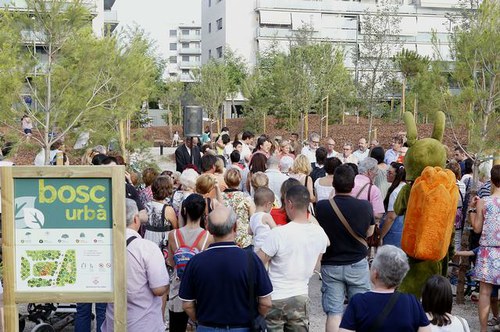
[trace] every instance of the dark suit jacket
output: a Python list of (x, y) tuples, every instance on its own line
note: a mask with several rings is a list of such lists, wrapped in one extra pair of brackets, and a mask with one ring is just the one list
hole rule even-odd
[(192, 151), (192, 156), (188, 153), (186, 145), (182, 143), (175, 151), (176, 171), (181, 172), (185, 169), (188, 164), (194, 164), (198, 169), (198, 171), (201, 171), (201, 156), (200, 151), (198, 146), (193, 146)]

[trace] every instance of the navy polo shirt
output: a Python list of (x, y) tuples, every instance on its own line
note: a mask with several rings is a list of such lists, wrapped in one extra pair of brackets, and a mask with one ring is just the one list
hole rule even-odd
[[(196, 315), (200, 325), (219, 325), (240, 326), (249, 325), (251, 321), (249, 306), (248, 258), (247, 252), (236, 246), (234, 242), (218, 242), (210, 245), (206, 250), (192, 258), (187, 265), (180, 284), (179, 297), (185, 301), (196, 301)], [(255, 269), (254, 292), (256, 296), (263, 297), (269, 295), (272, 291), (272, 285), (262, 262), (256, 255), (252, 253)]]

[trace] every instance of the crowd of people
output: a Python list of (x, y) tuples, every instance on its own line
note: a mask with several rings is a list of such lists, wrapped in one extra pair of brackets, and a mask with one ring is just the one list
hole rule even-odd
[[(128, 331), (185, 331), (190, 326), (199, 331), (260, 331), (259, 326), (267, 325), (267, 331), (309, 331), (308, 292), (309, 279), (316, 271), (322, 278), (322, 306), (326, 316), (325, 331), (470, 331), (464, 318), (452, 315), (452, 293), (448, 279), (438, 276), (431, 277), (424, 287), (421, 299), (396, 291), (409, 269), (407, 256), (400, 248), (405, 216), (395, 214), (394, 203), (405, 182), (404, 156), (407, 150), (404, 133), (396, 134), (387, 150), (376, 140), (358, 139), (357, 150), (352, 142), (344, 142), (337, 153), (335, 140), (330, 137), (323, 140), (315, 133), (310, 134), (305, 145), (294, 132), (287, 139), (256, 136), (248, 130), (231, 138), (228, 127), (216, 136), (206, 132), (201, 138), (187, 137), (175, 150), (176, 169), (160, 171), (148, 166), (140, 173), (126, 173)], [(475, 277), (481, 282), (479, 317), (482, 331), (486, 331), (488, 323), (498, 330), (498, 286), (500, 282), (500, 164), (481, 171), (480, 197), (471, 197), (473, 160), (458, 146), (446, 166), (455, 173), (460, 194), (455, 225), (455, 250), (461, 250), (461, 234), (466, 215), (470, 214), (474, 233), (471, 248), (479, 247)], [(123, 165), (125, 160), (100, 146), (87, 151), (83, 162), (92, 165)], [(98, 331), (113, 331), (113, 304), (96, 304)], [(90, 331), (91, 304), (78, 304), (74, 331)], [(377, 248), (369, 247), (367, 239), (378, 233), (381, 237)], [(494, 317), (488, 322), (490, 308)]]

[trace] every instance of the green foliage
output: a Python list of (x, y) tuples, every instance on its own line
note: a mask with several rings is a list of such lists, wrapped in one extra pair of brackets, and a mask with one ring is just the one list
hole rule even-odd
[(243, 94), (247, 100), (246, 107), (246, 116), (250, 118), (249, 122), (253, 124), (258, 128), (262, 127), (263, 114), (273, 114), (280, 120), (279, 125), (290, 129), (295, 128), (302, 115), (314, 112), (325, 116), (321, 100), (328, 96), (330, 101), (328, 110), (330, 118), (340, 118), (342, 106), (354, 100), (354, 87), (351, 76), (343, 64), (344, 57), (343, 50), (335, 47), (332, 43), (319, 43), (312, 42), (307, 30), (300, 32), (291, 46), (288, 54), (281, 52), (275, 48), (270, 49), (259, 58), (257, 66), (243, 86)]
[(500, 134), (499, 117), (500, 97), (500, 4), (497, 0), (483, 0), (477, 9), (473, 8), (463, 8), (462, 15), (456, 22), (457, 26), (452, 36), (452, 53), (456, 61), (453, 78), (457, 81), (461, 89), (457, 107), (448, 109), (448, 113), (455, 124), (465, 124), (470, 132), (469, 151), (481, 154), (490, 149), (498, 149), (498, 138)]
[[(163, 108), (167, 110), (167, 112), (171, 112), (172, 116), (172, 122), (175, 124), (182, 124), (182, 119), (181, 98), (184, 92), (185, 88), (183, 83), (179, 81), (168, 81), (163, 83), (163, 93), (161, 94), (159, 99), (162, 104)], [(167, 124), (168, 122), (168, 114), (165, 114), (164, 119)]]
[[(69, 2), (62, 0), (28, 0), (27, 5), (30, 19), (17, 20), (15, 24), (6, 25), (12, 30), (18, 25), (22, 31), (30, 31), (29, 38), (34, 38), (39, 45), (43, 45), (42, 57), (28, 46), (23, 54), (17, 54), (14, 60), (19, 64), (16, 68), (17, 74), (26, 79), (24, 88), (32, 97), (34, 105), (30, 106), (21, 99), (23, 90), (17, 89), (17, 99), (10, 99), (10, 107), (0, 115), (0, 120), (5, 124), (19, 129), (19, 120), (25, 112), (31, 117), (36, 127), (34, 138), (47, 152), (52, 144), (67, 135), (77, 135), (83, 131), (93, 131), (99, 141), (106, 136), (108, 140), (113, 137), (118, 138), (118, 123), (137, 112), (142, 100), (147, 100), (153, 88), (157, 64), (151, 49), (151, 44), (142, 31), (135, 29), (126, 30), (119, 34), (98, 39), (91, 32), (91, 15), (87, 5), (80, 0)], [(26, 40), (25, 34), (14, 39), (14, 43), (21, 44)], [(48, 135), (51, 132), (57, 132), (55, 136)]]
[(220, 107), (228, 95), (230, 88), (230, 79), (226, 66), (222, 61), (218, 61), (214, 59), (210, 59), (207, 63), (202, 66), (199, 71), (195, 73), (196, 81), (191, 88), (191, 92), (195, 97), (197, 102), (204, 107), (209, 118), (214, 119), (220, 119), (221, 117)]

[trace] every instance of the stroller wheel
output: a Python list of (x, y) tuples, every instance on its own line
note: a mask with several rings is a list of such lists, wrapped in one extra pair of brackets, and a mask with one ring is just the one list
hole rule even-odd
[(55, 330), (50, 324), (44, 323), (39, 323), (41, 324), (37, 324), (31, 331), (32, 332), (55, 332)]

